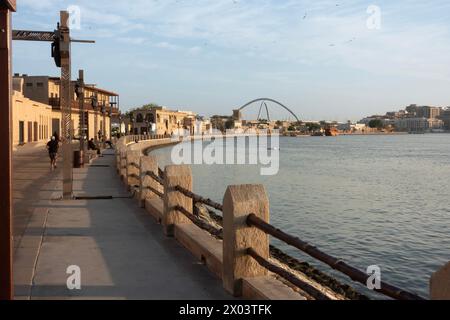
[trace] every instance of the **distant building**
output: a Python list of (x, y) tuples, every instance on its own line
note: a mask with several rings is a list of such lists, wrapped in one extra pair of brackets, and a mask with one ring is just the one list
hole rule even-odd
[(423, 117), (421, 118), (409, 118), (399, 119), (395, 121), (395, 127), (398, 131), (413, 132), (428, 132), (434, 130), (442, 130), (444, 127), (444, 121), (437, 119), (428, 119)]
[(444, 129), (446, 130), (450, 130), (450, 106), (449, 108), (442, 110), (440, 115), (439, 118), (440, 119), (444, 122)]
[(405, 109), (408, 113), (411, 118), (418, 118), (435, 119), (439, 117), (442, 110), (443, 109), (438, 107), (424, 106), (418, 106), (414, 104), (409, 106)]
[(195, 129), (196, 114), (189, 111), (176, 111), (170, 110), (164, 107), (154, 106), (156, 107), (143, 107), (132, 111), (124, 120), (127, 125), (129, 133), (136, 134), (151, 134), (166, 135), (181, 134), (182, 130), (189, 130), (190, 134), (194, 134)]

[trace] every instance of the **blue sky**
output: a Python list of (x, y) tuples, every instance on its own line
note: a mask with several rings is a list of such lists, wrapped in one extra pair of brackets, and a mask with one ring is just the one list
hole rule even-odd
[[(450, 106), (450, 1), (346, 1), (310, 0), (302, 1), (280, 0), (139, 0), (128, 1), (108, 0), (74, 0), (68, 1), (46, 0), (18, 0), (18, 11), (13, 17), (14, 29), (54, 30), (60, 11), (74, 4), (80, 8), (81, 30), (73, 30), (73, 38), (96, 39), (95, 45), (73, 44), (73, 78), (77, 76), (77, 69), (84, 68), (87, 82), (119, 92), (123, 110), (150, 102), (155, 102), (175, 109), (192, 110), (204, 115), (230, 114), (232, 109), (256, 98), (267, 97), (276, 99), (293, 109), (301, 119), (317, 120), (321, 119), (356, 120), (366, 115), (399, 109), (411, 103), (444, 106)], [(14, 72), (36, 75), (57, 75), (59, 71), (49, 56), (49, 43), (14, 42)], [(366, 22), (370, 15), (367, 10), (371, 4), (381, 8), (381, 29), (369, 29)], [(270, 106), (274, 117), (285, 119), (289, 117), (287, 113)], [(250, 117), (258, 112), (256, 105), (246, 116)]]

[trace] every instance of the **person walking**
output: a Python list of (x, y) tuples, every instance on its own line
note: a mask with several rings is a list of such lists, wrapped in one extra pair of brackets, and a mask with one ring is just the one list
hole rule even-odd
[(54, 170), (56, 167), (56, 160), (59, 147), (59, 144), (55, 136), (52, 136), (50, 141), (47, 144), (47, 148), (49, 153), (51, 168), (51, 170)]
[(58, 133), (55, 131), (53, 135), (55, 138), (55, 139), (57, 142), (58, 144), (60, 141), (60, 139)]

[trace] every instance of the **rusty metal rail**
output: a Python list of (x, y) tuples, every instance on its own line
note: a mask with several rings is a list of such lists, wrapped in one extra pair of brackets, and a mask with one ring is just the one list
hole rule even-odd
[(223, 238), (223, 234), (222, 229), (215, 228), (215, 227), (203, 221), (199, 218), (192, 214), (187, 210), (183, 207), (179, 206), (175, 206), (175, 208), (174, 209), (180, 212), (184, 215), (190, 220), (197, 226), (201, 229), (202, 229), (208, 232), (217, 238), (221, 239)]
[[(223, 211), (223, 205), (220, 204), (208, 198), (205, 198), (190, 191), (180, 186), (175, 186), (175, 190), (176, 190), (181, 193), (190, 198), (192, 198), (195, 203), (202, 203), (220, 211)], [(144, 174), (152, 178), (159, 183), (159, 184), (164, 185), (164, 179), (158, 176), (153, 172), (149, 171)]]
[(180, 186), (176, 186), (175, 189), (186, 196), (190, 198), (192, 198), (195, 203), (202, 203), (204, 204), (220, 211), (223, 211), (223, 205), (220, 204), (208, 198), (205, 198), (190, 191)]
[[(247, 225), (255, 227), (276, 238), (306, 253), (312, 257), (326, 264), (332, 268), (350, 277), (352, 280), (360, 283), (366, 285), (370, 276), (363, 272), (351, 266), (339, 259), (325, 253), (308, 243), (303, 241), (297, 237), (292, 236), (276, 228), (259, 218), (254, 214), (250, 214), (247, 219)], [(381, 289), (374, 289), (375, 291), (395, 299), (402, 300), (424, 300), (424, 298), (394, 286), (385, 282), (381, 282)]]
[(164, 198), (164, 194), (158, 190), (150, 186), (148, 186), (144, 188), (147, 189), (154, 193), (155, 194), (160, 198), (162, 198), (160, 199)]
[(164, 172), (159, 166), (158, 168), (158, 173), (160, 178), (164, 179)]
[(148, 171), (144, 173), (145, 175), (150, 177), (160, 184), (160, 185), (164, 185), (164, 180), (158, 176), (153, 172), (152, 171)]
[(307, 293), (317, 300), (330, 300), (330, 298), (313, 286), (295, 276), (295, 275), (284, 269), (272, 263), (266, 259), (262, 257), (252, 248), (248, 248), (246, 253), (258, 262), (261, 266), (274, 273), (280, 276), (291, 283)]

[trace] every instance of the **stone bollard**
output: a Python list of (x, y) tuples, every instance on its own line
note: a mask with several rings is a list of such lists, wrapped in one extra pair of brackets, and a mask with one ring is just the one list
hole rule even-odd
[(157, 158), (154, 156), (142, 156), (140, 159), (140, 192), (139, 196), (141, 207), (145, 207), (145, 200), (148, 199), (159, 198), (156, 194), (146, 187), (151, 187), (162, 193), (163, 191), (163, 186), (162, 186), (150, 176), (146, 175), (147, 172), (153, 172), (157, 177), (159, 173), (158, 168)]
[(126, 176), (127, 172), (126, 167), (127, 169), (126, 162), (126, 151), (121, 150), (120, 153), (120, 174), (121, 178), (124, 183), (127, 183)]
[(433, 300), (450, 300), (450, 262), (447, 264), (432, 275), (430, 281), (430, 298)]
[(192, 192), (192, 187), (193, 183), (192, 178), (192, 174), (190, 166), (184, 165), (172, 165), (170, 166), (166, 166), (164, 176), (164, 212), (163, 221), (164, 231), (167, 236), (174, 236), (174, 225), (177, 224), (191, 223), (191, 221), (182, 213), (174, 209), (176, 206), (180, 206), (187, 210), (191, 215), (193, 212), (193, 200), (190, 198), (175, 190), (174, 187), (178, 185)]
[(134, 186), (139, 186), (140, 161), (141, 153), (140, 151), (127, 151), (126, 154), (126, 182), (129, 191), (133, 189)]
[(251, 247), (262, 257), (268, 259), (269, 257), (269, 238), (267, 234), (253, 227), (249, 227), (246, 223), (247, 217), (252, 213), (263, 220), (269, 223), (269, 201), (264, 186), (260, 185), (243, 185), (239, 186), (229, 186), (225, 194), (223, 202), (223, 286), (227, 291), (235, 296), (242, 296), (242, 278), (264, 276), (268, 274), (267, 270), (259, 265), (254, 259), (246, 254), (246, 250)]

